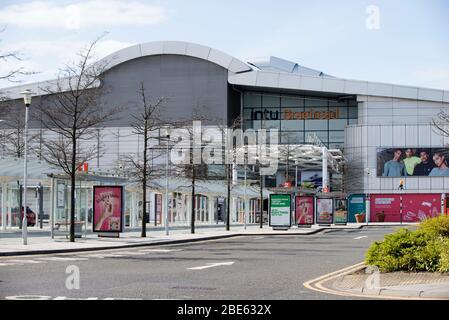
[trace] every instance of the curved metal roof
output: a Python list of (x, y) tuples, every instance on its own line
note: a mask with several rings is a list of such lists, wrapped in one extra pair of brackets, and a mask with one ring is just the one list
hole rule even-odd
[(251, 67), (245, 63), (223, 52), (213, 48), (193, 43), (177, 41), (164, 41), (160, 42), (150, 42), (136, 45), (122, 49), (110, 55), (99, 61), (100, 64), (106, 62), (108, 70), (120, 64), (137, 58), (156, 55), (180, 55), (194, 57), (214, 63), (234, 73), (239, 73), (252, 71)]
[[(106, 66), (105, 71), (128, 61), (143, 57), (159, 55), (180, 55), (192, 57), (208, 61), (218, 65), (226, 69), (232, 74), (238, 74), (254, 70), (249, 65), (236, 58), (216, 49), (209, 47), (193, 43), (177, 41), (162, 41), (160, 42), (149, 42), (128, 47), (115, 52), (96, 62), (96, 64), (103, 64)], [(27, 84), (0, 89), (0, 93), (10, 99), (18, 99), (22, 98), (21, 92), (26, 89), (30, 89), (35, 97), (46, 93), (42, 88), (51, 88), (56, 89), (56, 85), (59, 80), (52, 80)], [(93, 86), (101, 85), (98, 83)]]

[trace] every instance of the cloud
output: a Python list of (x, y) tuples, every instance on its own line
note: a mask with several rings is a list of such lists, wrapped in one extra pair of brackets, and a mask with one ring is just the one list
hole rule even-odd
[[(76, 61), (78, 52), (85, 47), (87, 43), (79, 40), (74, 40), (70, 38), (64, 38), (57, 40), (39, 41), (37, 40), (12, 43), (3, 45), (1, 52), (19, 52), (22, 59), (22, 61), (11, 59), (6, 62), (0, 63), (1, 73), (22, 68), (26, 71), (38, 72), (36, 74), (28, 76), (24, 76), (19, 79), (25, 82), (33, 82), (56, 79), (59, 69), (63, 68), (64, 64)], [(106, 56), (119, 50), (134, 45), (132, 43), (108, 39), (99, 42), (96, 47), (93, 53), (94, 60), (98, 60)], [(0, 88), (14, 85), (15, 84), (4, 80), (0, 82)], [(33, 51), (28, 49), (33, 47)]]
[(0, 25), (13, 25), (22, 28), (63, 28), (71, 30), (75, 30), (96, 27), (132, 25), (143, 26), (162, 24), (167, 18), (167, 13), (164, 7), (156, 5), (145, 4), (139, 1), (99, 0), (88, 0), (75, 2), (69, 5), (59, 5), (52, 1), (35, 1), (27, 3), (7, 6), (0, 10)]

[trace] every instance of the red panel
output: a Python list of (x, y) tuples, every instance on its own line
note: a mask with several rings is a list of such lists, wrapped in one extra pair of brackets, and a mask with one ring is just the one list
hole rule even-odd
[(385, 216), (385, 222), (400, 222), (400, 195), (392, 194), (379, 194), (375, 195), (371, 195), (370, 200), (370, 222), (378, 222), (376, 215), (384, 210)]
[(425, 218), (438, 217), (441, 213), (441, 194), (412, 194), (408, 195), (403, 195), (403, 222), (418, 222), (424, 220)]
[(314, 197), (308, 196), (296, 196), (296, 202), (295, 211), (296, 223), (299, 225), (313, 225), (314, 223)]
[[(435, 217), (440, 215), (441, 207), (441, 194), (404, 194), (402, 197), (402, 222), (418, 222), (423, 220), (426, 218)], [(376, 195), (371, 195), (371, 206), (370, 221), (375, 222), (377, 221), (377, 213), (384, 211), (385, 215), (385, 222), (400, 222), (401, 195), (395, 194), (378, 194)]]

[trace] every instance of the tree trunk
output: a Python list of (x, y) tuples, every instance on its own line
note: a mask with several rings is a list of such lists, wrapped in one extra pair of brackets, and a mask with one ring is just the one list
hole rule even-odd
[(192, 164), (192, 190), (191, 209), (191, 233), (194, 234), (195, 232), (195, 201), (195, 178), (195, 166), (196, 165)]
[(148, 139), (147, 132), (145, 129), (144, 137), (144, 141), (143, 160), (143, 167), (142, 188), (143, 193), (142, 206), (142, 224), (141, 237), (144, 238), (146, 237), (146, 219), (147, 215), (146, 206), (147, 196), (146, 198), (147, 180), (147, 157)]
[(260, 227), (262, 230), (263, 226), (263, 191), (263, 177), (260, 172), (261, 168), (259, 168), (260, 182)]
[(231, 171), (232, 169), (231, 164), (227, 164), (227, 176), (227, 207), (226, 212), (227, 210), (226, 221), (226, 230), (229, 231), (230, 231), (230, 217), (231, 211), (230, 213), (231, 194)]
[(70, 212), (70, 242), (75, 242), (75, 210), (76, 204), (75, 200), (76, 176), (76, 139), (74, 134), (74, 138), (72, 140), (72, 156), (71, 175), (70, 173), (71, 181), (71, 197), (70, 201), (71, 205)]

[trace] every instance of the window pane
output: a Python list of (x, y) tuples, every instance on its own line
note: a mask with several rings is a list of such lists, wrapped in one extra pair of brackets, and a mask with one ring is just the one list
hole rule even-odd
[(346, 119), (342, 119), (340, 120), (329, 120), (329, 130), (344, 130), (347, 124), (347, 120)]
[(280, 108), (280, 98), (279, 96), (267, 95), (263, 95), (263, 99), (262, 106), (264, 108)]
[(358, 118), (358, 108), (356, 107), (350, 107), (349, 110), (349, 118)]
[(284, 110), (284, 108), (288, 109), (295, 108), (299, 108), (303, 109), (304, 105), (304, 98), (302, 97), (289, 97), (283, 96), (281, 99), (281, 106)]
[(328, 120), (306, 120), (305, 123), (305, 129), (306, 131), (311, 130), (327, 130), (328, 128)]
[[(315, 135), (322, 141), (320, 142), (327, 143), (328, 141), (328, 132), (326, 131), (308, 131), (310, 132), (306, 132), (306, 141), (307, 141), (311, 138), (313, 139)], [(307, 137), (311, 136), (310, 137), (310, 138)]]
[(304, 130), (304, 121), (302, 120), (282, 120), (281, 123), (281, 130), (284, 131), (293, 131)]
[(298, 132), (282, 132), (281, 135), (281, 143), (286, 144), (303, 144), (304, 142), (304, 132), (300, 132), (302, 131)]
[(244, 107), (247, 108), (254, 108), (261, 107), (261, 96), (260, 94), (246, 93), (244, 96)]

